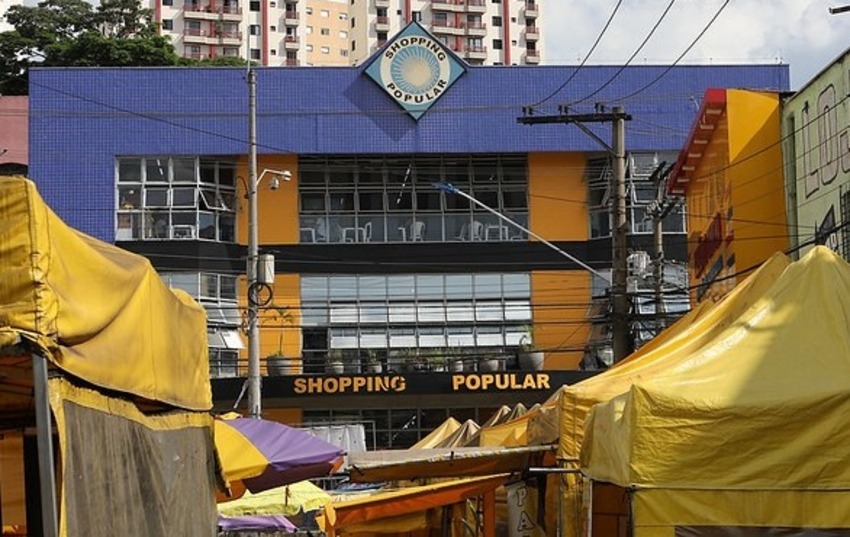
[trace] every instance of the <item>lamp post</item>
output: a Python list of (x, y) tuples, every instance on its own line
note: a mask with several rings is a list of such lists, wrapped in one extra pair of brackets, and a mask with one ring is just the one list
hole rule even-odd
[[(281, 179), (288, 181), (292, 178), (289, 170), (281, 170), (265, 169), (257, 176), (256, 81), (256, 72), (249, 64), (247, 78), (249, 93), (249, 142), (248, 180), (246, 185), (248, 202), (248, 237), (246, 273), (247, 279), (247, 307), (248, 369), (247, 385), (248, 389), (248, 415), (253, 418), (261, 418), (261, 386), (259, 326), (259, 307), (272, 300), (271, 286), (274, 281), (274, 257), (270, 255), (259, 256), (258, 223), (258, 206), (257, 193), (259, 185), (266, 174), (272, 174), (271, 189), (277, 191)], [(260, 297), (264, 288), (268, 293), (264, 302)]]

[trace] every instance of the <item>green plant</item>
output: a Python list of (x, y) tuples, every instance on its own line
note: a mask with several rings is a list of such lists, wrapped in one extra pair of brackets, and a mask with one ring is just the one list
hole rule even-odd
[(345, 352), (341, 349), (330, 349), (328, 351), (327, 358), (328, 362), (335, 363), (344, 363)]
[(367, 364), (375, 364), (380, 363), (380, 355), (377, 349), (365, 349), (365, 360)]
[(272, 353), (269, 357), (284, 357), (283, 344), (284, 333), (286, 325), (291, 322), (292, 318), (288, 308), (283, 306), (269, 306), (268, 309), (272, 313), (270, 317), (272, 321), (280, 323), (279, 329), (278, 340), (278, 346), (276, 351)]

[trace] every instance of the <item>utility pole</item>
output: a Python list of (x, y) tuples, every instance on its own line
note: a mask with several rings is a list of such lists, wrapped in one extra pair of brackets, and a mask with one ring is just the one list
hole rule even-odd
[[(523, 109), (523, 116), (516, 120), (523, 124), (538, 124), (567, 123), (574, 124), (612, 155), (614, 162), (614, 172), (611, 178), (610, 190), (613, 199), (612, 204), (614, 219), (614, 227), (612, 235), (612, 277), (611, 281), (612, 309), (612, 342), (613, 358), (615, 362), (620, 361), (631, 352), (630, 323), (630, 307), (627, 289), (627, 261), (628, 221), (626, 209), (625, 164), (625, 121), (632, 119), (621, 106), (614, 107), (611, 112), (605, 112), (601, 106), (597, 104), (597, 112), (587, 114), (571, 114), (566, 106), (558, 106), (559, 114), (552, 116), (535, 116), (533, 108), (527, 107)], [(612, 122), (612, 142), (611, 147), (584, 124), (600, 122)]]
[(249, 94), (248, 104), (249, 120), (249, 131), (248, 135), (249, 153), (247, 189), (248, 201), (248, 224), (247, 279), (248, 325), (247, 329), (248, 343), (248, 396), (249, 416), (253, 418), (261, 418), (261, 381), (259, 353), (260, 349), (259, 332), (259, 306), (257, 296), (258, 258), (259, 249), (258, 242), (257, 164), (256, 93), (256, 72), (248, 60), (247, 79)]

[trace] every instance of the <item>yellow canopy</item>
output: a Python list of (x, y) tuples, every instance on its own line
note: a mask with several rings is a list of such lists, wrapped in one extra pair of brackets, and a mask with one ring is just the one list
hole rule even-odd
[(816, 247), (799, 261), (791, 264), (768, 286), (749, 286), (748, 308), (730, 318), (681, 363), (671, 361), (651, 375), (636, 379), (629, 392), (593, 409), (588, 424), (588, 434), (582, 452), (582, 465), (591, 478), (623, 485), (712, 489), (842, 491), (850, 490), (850, 466), (846, 462), (850, 431), (850, 265), (826, 247)]
[(435, 447), (441, 442), (450, 436), (462, 426), (454, 417), (450, 417), (425, 437), (411, 447), (411, 449), (426, 449)]
[[(205, 311), (185, 293), (170, 291), (145, 258), (97, 240), (68, 227), (45, 204), (32, 182), (22, 177), (2, 177), (0, 181), (0, 348), (16, 346), (28, 342), (37, 346), (59, 368), (94, 385), (191, 410), (209, 410), (212, 405), (209, 377)], [(6, 389), (0, 397), (0, 411), (4, 417), (14, 416), (28, 401), (25, 386), (22, 395), (13, 395)], [(22, 359), (6, 356), (0, 364), (0, 372), (17, 367)]]
[(623, 361), (606, 371), (562, 390), (559, 399), (560, 416), (559, 457), (563, 459), (574, 459), (578, 457), (584, 433), (585, 420), (592, 406), (628, 391), (633, 384), (673, 370), (679, 371), (694, 364), (693, 355), (710, 343), (762, 297), (765, 291), (770, 288), (791, 262), (783, 253), (776, 253), (758, 269), (716, 304), (704, 303), (694, 309), (652, 341)]
[(309, 481), (304, 481), (271, 489), (255, 494), (246, 491), (243, 496), (236, 500), (219, 503), (217, 507), (220, 514), (228, 517), (258, 515), (276, 515), (293, 516), (303, 512), (307, 512), (319, 509), (331, 503), (332, 499), (330, 495), (322, 489)]

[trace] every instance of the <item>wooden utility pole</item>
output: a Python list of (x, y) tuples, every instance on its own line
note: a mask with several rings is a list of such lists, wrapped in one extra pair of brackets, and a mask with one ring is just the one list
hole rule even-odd
[[(535, 116), (533, 108), (523, 108), (524, 115), (516, 120), (521, 124), (571, 123), (576, 125), (586, 134), (602, 146), (614, 158), (614, 172), (611, 178), (610, 191), (612, 195), (612, 210), (614, 217), (614, 227), (612, 235), (612, 276), (611, 280), (612, 314), (611, 322), (613, 359), (616, 363), (631, 352), (630, 319), (630, 303), (627, 287), (627, 245), (629, 228), (626, 209), (625, 162), (625, 121), (632, 119), (620, 106), (614, 107), (611, 112), (605, 112), (597, 105), (597, 112), (586, 114), (570, 114), (567, 107), (559, 107), (559, 114), (550, 116)], [(600, 122), (612, 122), (612, 142), (611, 147), (584, 124)]]

